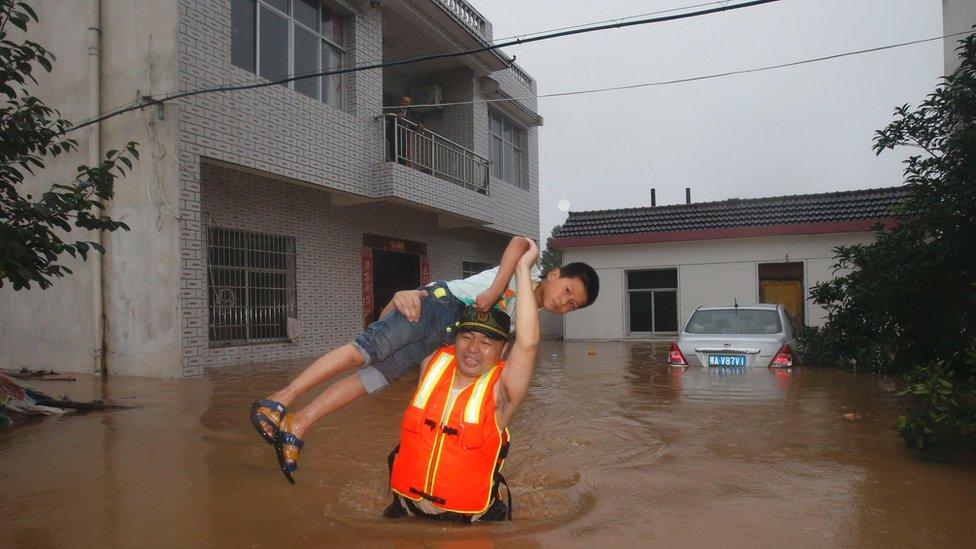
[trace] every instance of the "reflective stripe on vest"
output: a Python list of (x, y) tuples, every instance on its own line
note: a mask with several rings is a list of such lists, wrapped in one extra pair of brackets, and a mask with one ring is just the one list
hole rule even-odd
[(476, 424), (480, 422), (481, 411), (490, 381), (497, 367), (497, 365), (488, 371), (482, 374), (479, 379), (475, 382), (473, 392), (471, 397), (466, 405), (463, 418), (465, 423)]
[(411, 406), (422, 409), (426, 408), (429, 399), (434, 389), (447, 369), (454, 357), (450, 354), (445, 353), (442, 351), (437, 355), (425, 374), (422, 384), (418, 389)]

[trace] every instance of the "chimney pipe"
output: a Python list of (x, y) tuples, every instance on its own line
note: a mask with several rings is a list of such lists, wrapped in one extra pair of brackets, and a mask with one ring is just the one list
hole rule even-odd
[(688, 187), (685, 190), (686, 200), (686, 204), (691, 204), (691, 189), (692, 188)]
[(654, 207), (656, 206), (656, 189), (652, 187), (651, 192), (651, 206)]

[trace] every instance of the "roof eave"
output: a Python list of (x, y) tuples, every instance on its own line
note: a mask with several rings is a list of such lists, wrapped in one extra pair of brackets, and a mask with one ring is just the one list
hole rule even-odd
[(878, 226), (888, 229), (898, 224), (897, 219), (892, 217), (879, 218), (757, 226), (731, 227), (682, 231), (666, 231), (553, 238), (549, 245), (555, 249), (564, 249), (581, 247), (660, 243), (667, 242), (679, 242), (781, 236), (792, 236), (873, 231)]

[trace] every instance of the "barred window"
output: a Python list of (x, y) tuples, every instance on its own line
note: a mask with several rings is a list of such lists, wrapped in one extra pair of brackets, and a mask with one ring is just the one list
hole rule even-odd
[[(231, 0), (231, 61), (235, 65), (273, 81), (291, 76), (342, 68), (344, 53), (344, 17), (324, 5), (318, 0)], [(342, 108), (343, 81), (342, 74), (302, 79), (283, 84), (303, 94), (337, 108)]]
[(230, 229), (211, 227), (208, 231), (208, 254), (209, 340), (212, 347), (284, 341), (288, 338), (287, 326), (289, 317), (297, 318), (295, 263), (295, 241), (293, 237), (262, 234)]

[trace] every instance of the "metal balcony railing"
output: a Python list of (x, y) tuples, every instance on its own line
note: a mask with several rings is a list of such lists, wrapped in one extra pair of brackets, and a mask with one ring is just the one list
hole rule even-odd
[(406, 166), (486, 195), (489, 194), (490, 161), (461, 145), (394, 114), (384, 114), (384, 139), (386, 146), (386, 160), (397, 162)]

